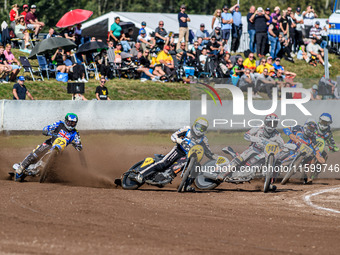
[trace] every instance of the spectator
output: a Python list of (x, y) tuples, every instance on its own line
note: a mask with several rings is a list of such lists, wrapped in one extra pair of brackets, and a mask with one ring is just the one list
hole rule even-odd
[[(110, 65), (114, 63), (115, 57), (114, 46), (113, 41), (109, 41), (108, 45), (108, 49), (107, 52), (108, 58)], [(132, 55), (134, 54), (131, 54), (131, 51), (130, 54)], [(137, 54), (136, 55), (137, 57)]]
[(251, 52), (248, 56), (249, 57), (245, 59), (243, 63), (244, 68), (248, 69), (253, 73), (255, 72), (256, 68), (256, 62), (254, 58), (254, 53)]
[[(4, 54), (6, 59), (7, 64), (11, 66), (12, 70), (12, 75), (11, 73), (10, 81), (15, 81), (16, 78), (21, 68), (19, 61), (16, 59), (14, 55), (11, 51), (12, 46), (9, 44), (7, 44), (5, 48)], [(16, 65), (14, 64), (15, 62), (16, 64)]]
[(272, 23), (272, 19), (270, 11), (270, 8), (266, 8), (265, 10), (265, 14), (269, 16), (270, 18), (267, 22), (267, 26), (271, 25), (269, 24)]
[(279, 40), (279, 36), (280, 32), (279, 28), (277, 24), (277, 18), (275, 15), (272, 19), (272, 21), (269, 26), (268, 31), (268, 38), (270, 42), (271, 46), (270, 51), (270, 55), (272, 58), (276, 58), (281, 48), (281, 45)]
[(285, 10), (283, 10), (281, 18), (279, 21), (280, 27), (280, 32), (282, 32), (285, 39), (286, 40), (290, 39), (289, 38), (288, 35), (289, 37), (289, 23), (287, 15), (287, 11)]
[(248, 32), (249, 36), (249, 48), (252, 53), (255, 53), (255, 35), (256, 31), (255, 30), (255, 26), (254, 21), (251, 21), (250, 19), (255, 12), (255, 6), (251, 6), (247, 15)]
[(25, 17), (21, 16), (16, 20), (15, 33), (17, 38), (22, 39), (23, 39), (25, 44), (24, 49), (26, 52), (28, 46), (30, 45), (29, 40), (29, 34), (26, 28), (26, 24), (25, 23), (24, 18)]
[(304, 24), (304, 37), (307, 38), (309, 37), (310, 31), (313, 26), (314, 22), (314, 19), (318, 17), (315, 12), (311, 5), (308, 5), (306, 11), (302, 12)]
[(217, 55), (220, 51), (222, 47), (216, 40), (216, 36), (212, 36), (210, 39), (210, 40), (207, 45), (207, 48), (211, 55), (212, 54)]
[(243, 61), (242, 57), (239, 57), (236, 62), (236, 63), (232, 69), (233, 73), (233, 75), (236, 75), (240, 77), (244, 74), (244, 70)]
[(25, 79), (24, 76), (19, 76), (18, 79), (18, 83), (15, 83), (13, 87), (13, 100), (24, 100), (26, 99), (26, 95), (32, 100), (34, 100), (33, 96), (29, 92), (24, 84)]
[[(254, 90), (255, 84), (255, 80), (251, 73), (250, 69), (246, 69), (245, 68), (244, 73), (240, 78), (238, 82), (238, 86), (242, 91), (246, 92), (248, 88), (249, 87), (253, 88), (253, 92)], [(259, 96), (254, 96), (255, 98), (259, 98)]]
[(66, 65), (65, 66), (63, 57), (64, 53), (64, 50), (62, 48), (58, 48), (55, 53), (51, 58), (51, 60), (56, 62), (57, 70), (58, 71), (62, 73), (66, 73), (67, 72)]
[(168, 45), (169, 41), (168, 33), (167, 32), (164, 28), (164, 21), (160, 20), (162, 21), (159, 21), (159, 25), (155, 30), (155, 36), (156, 44), (161, 44)]
[(215, 27), (211, 34), (210, 35), (210, 39), (213, 36), (217, 37), (216, 38), (216, 42), (220, 44), (220, 46), (223, 46), (222, 36), (221, 32), (221, 28), (219, 27)]
[(321, 48), (325, 48), (327, 45), (327, 41), (323, 40), (322, 41), (321, 31), (322, 29), (320, 27), (320, 22), (318, 21), (316, 21), (314, 27), (313, 26), (310, 30), (309, 38), (316, 38), (318, 44), (320, 44)]
[(6, 76), (11, 72), (12, 68), (12, 67), (8, 65), (6, 58), (4, 54), (4, 48), (1, 44), (0, 46), (0, 83), (8, 83), (7, 81), (3, 79)]
[(301, 7), (297, 7), (296, 10), (295, 14), (294, 14), (296, 26), (295, 33), (295, 42), (294, 47), (295, 49), (299, 49), (301, 45), (304, 45), (303, 38), (304, 21), (303, 18), (301, 11)]
[(258, 57), (262, 57), (265, 55), (265, 51), (267, 38), (267, 23), (266, 25), (267, 20), (270, 20), (270, 17), (268, 15), (264, 14), (263, 8), (262, 7), (258, 7), (257, 11), (251, 16), (250, 21), (253, 21), (255, 25), (257, 50), (256, 48), (256, 50)]
[(267, 64), (266, 62), (265, 68), (267, 68), (270, 76), (274, 76), (275, 74), (275, 69), (273, 65), (273, 59), (270, 55), (267, 59)]
[(267, 93), (268, 97), (271, 98), (272, 94), (272, 89), (275, 85), (275, 81), (274, 80), (269, 74), (269, 72), (267, 68), (263, 68), (263, 73), (258, 75), (256, 82), (255, 91), (259, 92), (263, 92)]
[(109, 97), (109, 93), (107, 88), (108, 87), (104, 86), (106, 82), (105, 78), (101, 76), (100, 85), (96, 87), (96, 91), (95, 92), (97, 101), (98, 100), (112, 100)]
[[(294, 45), (295, 43), (295, 38), (296, 24), (296, 20), (294, 14), (293, 12), (292, 14), (292, 9), (293, 8), (289, 7), (287, 9), (287, 15), (289, 27), (289, 36), (288, 34), (289, 42), (289, 46), (291, 49), (293, 44)], [(293, 47), (293, 53), (292, 57), (295, 57), (296, 50), (295, 47)]]
[(146, 48), (153, 48), (155, 46), (155, 42), (153, 38), (152, 38), (147, 35), (145, 30), (142, 30), (140, 35), (137, 38), (137, 43), (138, 41), (141, 45), (141, 47), (144, 53), (145, 49), (146, 51)]
[(279, 69), (280, 70), (284, 71), (284, 74), (286, 78), (294, 79), (296, 76), (296, 74), (292, 72), (287, 71), (286, 72), (284, 68), (280, 63), (280, 58), (276, 58), (274, 63), (273, 65), (275, 69), (276, 73)]
[(140, 35), (142, 30), (147, 30), (145, 29), (146, 27), (146, 22), (144, 21), (141, 22), (141, 27), (139, 31), (139, 35)]
[(324, 55), (324, 51), (320, 46), (320, 45), (316, 43), (317, 38), (313, 37), (311, 42), (307, 45), (306, 52), (307, 50), (307, 57), (308, 55), (309, 59), (312, 59), (313, 57), (319, 60), (321, 64), (325, 65), (324, 64), (323, 55)]
[(26, 14), (25, 19), (25, 20), (27, 27), (28, 28), (35, 31), (35, 39), (38, 39), (38, 35), (40, 31), (45, 25), (44, 23), (39, 21), (36, 15), (36, 5), (32, 5), (30, 11)]
[(163, 68), (163, 70), (166, 74), (166, 75), (172, 79), (176, 74), (175, 66), (174, 65), (174, 61), (172, 57), (169, 53), (170, 48), (167, 44), (165, 47), (164, 45), (163, 51), (160, 52), (157, 57), (156, 62), (158, 64), (162, 64)]
[(85, 98), (85, 96), (79, 93), (74, 93), (72, 97), (72, 100), (79, 101), (86, 101), (89, 100)]
[(207, 54), (207, 49), (205, 48), (203, 48), (201, 52), (201, 55), (199, 56), (199, 60), (202, 67), (202, 69), (204, 69), (208, 55)]
[(61, 36), (56, 34), (54, 28), (50, 27), (52, 28), (49, 28), (49, 31), (45, 38), (45, 39), (53, 37), (61, 37)]
[(130, 53), (133, 57), (137, 57), (138, 52), (142, 52), (141, 45), (141, 43), (137, 41), (134, 46), (130, 51)]
[(75, 40), (74, 29), (71, 27), (73, 26), (68, 26), (70, 27), (65, 28), (62, 33), (62, 36), (67, 39), (71, 40), (75, 42), (76, 38)]
[(79, 45), (84, 43), (82, 35), (82, 28), (81, 30), (82, 25), (80, 23), (78, 24), (77, 24), (74, 30), (75, 42), (78, 46)]
[(318, 93), (318, 87), (315, 83), (310, 90), (310, 96), (311, 94), (310, 99), (313, 100), (321, 100), (320, 94), (319, 96)]
[(220, 61), (219, 66), (223, 74), (223, 77), (226, 77), (230, 78), (230, 74), (233, 67), (232, 63), (230, 59), (230, 55), (229, 53), (225, 53), (223, 56), (222, 60)]
[(180, 62), (182, 63), (182, 61), (184, 65), (186, 65), (188, 57), (194, 58), (194, 54), (193, 56), (192, 54), (187, 52), (185, 49), (185, 43), (181, 43), (180, 50), (179, 48), (176, 52), (176, 59)]
[(267, 62), (265, 58), (261, 58), (260, 60), (260, 64), (256, 67), (256, 73), (258, 74), (262, 74), (264, 69), (265, 67), (266, 69), (266, 62)]
[(221, 16), (222, 12), (221, 9), (216, 9), (213, 15), (212, 22), (212, 26), (211, 26), (213, 30), (217, 27), (220, 27), (220, 29), (222, 25)]
[(166, 74), (162, 71), (162, 75), (158, 76), (157, 76), (152, 73), (156, 73), (159, 74), (158, 71), (153, 70), (153, 69), (151, 66), (150, 60), (149, 59), (149, 55), (150, 51), (149, 50), (145, 50), (144, 53), (139, 52), (139, 60), (140, 66), (138, 67), (137, 72), (142, 72), (146, 75), (151, 78), (152, 81), (157, 81), (161, 78), (159, 77)]
[(179, 49), (180, 47), (180, 45), (184, 37), (184, 41), (186, 45), (186, 50), (188, 50), (188, 44), (187, 46), (189, 39), (189, 31), (187, 22), (189, 22), (191, 21), (187, 14), (185, 13), (186, 7), (185, 5), (181, 5), (180, 12), (178, 13), (179, 29), (179, 36), (177, 46), (176, 48)]
[(114, 44), (115, 47), (119, 42), (121, 35), (122, 28), (121, 27), (119, 24), (120, 22), (120, 17), (116, 16), (118, 17), (115, 17), (115, 21), (111, 26), (109, 33), (109, 39), (112, 40), (113, 40)]
[(201, 50), (198, 49), (199, 44), (197, 43), (199, 42), (195, 41), (193, 46), (190, 51), (191, 54), (195, 57), (196, 63), (197, 63), (201, 62), (199, 61), (199, 57), (201, 54)]
[(294, 63), (294, 61), (292, 57), (291, 56), (291, 48), (288, 40), (285, 39), (282, 32), (280, 32), (279, 37), (279, 43), (280, 41), (281, 48), (278, 54), (277, 53), (277, 57), (282, 58), (284, 57), (285, 59), (286, 60), (291, 62)]
[(26, 4), (24, 4), (23, 7), (23, 12), (19, 15), (24, 16), (25, 19), (26, 15), (27, 14), (29, 10), (29, 6)]
[(111, 70), (110, 67), (110, 62), (108, 58), (108, 55), (106, 49), (102, 49), (100, 53), (100, 59), (98, 60), (100, 75), (101, 73), (101, 77), (103, 77), (107, 80), (110, 75)]
[(203, 46), (203, 41), (202, 37), (198, 37), (197, 40), (198, 45), (198, 49), (201, 50), (206, 46), (204, 44)]
[(198, 37), (201, 37), (203, 40), (203, 45), (207, 45), (207, 42), (208, 44), (210, 37), (209, 39), (209, 34), (207, 30), (205, 30), (205, 26), (202, 22), (200, 25), (200, 29), (196, 31), (196, 36), (195, 40), (197, 40)]
[[(134, 43), (132, 42), (133, 28), (129, 27), (131, 28), (129, 28), (127, 33), (122, 33), (120, 44), (121, 42), (123, 49), (124, 52), (128, 52), (131, 50), (131, 46), (132, 44), (133, 47)], [(130, 46), (130, 42), (131, 44)]]
[(222, 34), (222, 39), (224, 40), (225, 48), (227, 47), (227, 43), (229, 39), (232, 27), (233, 22), (233, 18), (231, 14), (232, 13), (228, 13), (229, 8), (228, 7), (226, 4), (223, 8), (223, 12), (221, 16), (222, 20), (222, 28), (221, 26)]
[(84, 65), (76, 63), (72, 53), (70, 52), (66, 52), (63, 57), (64, 63), (66, 67), (66, 72), (70, 74), (71, 72), (73, 80), (77, 80), (78, 82), (82, 82), (86, 83), (88, 82), (85, 78), (85, 69)]
[(18, 10), (19, 10), (18, 4), (14, 4), (13, 6), (12, 4), (12, 8), (9, 14), (11, 23), (10, 25), (13, 30), (15, 30), (16, 20), (19, 16)]
[(230, 8), (230, 13), (231, 11), (233, 19), (232, 30), (232, 36), (231, 53), (237, 52), (238, 49), (240, 44), (240, 39), (242, 35), (242, 16), (239, 10), (239, 5), (237, 4)]
[(279, 6), (276, 6), (274, 9), (274, 11), (270, 16), (272, 19), (275, 15), (277, 19), (277, 21), (280, 21), (281, 17), (280, 11), (281, 11)]
[(279, 88), (285, 87), (284, 86), (286, 83), (283, 76), (284, 75), (284, 71), (280, 70), (278, 70), (276, 76), (274, 77), (275, 83)]

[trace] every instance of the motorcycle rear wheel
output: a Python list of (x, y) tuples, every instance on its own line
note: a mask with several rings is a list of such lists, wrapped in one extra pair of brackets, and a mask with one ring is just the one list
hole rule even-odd
[(139, 183), (130, 179), (129, 176), (134, 169), (142, 164), (145, 161), (140, 161), (131, 167), (128, 171), (124, 173), (122, 177), (122, 181), (121, 184), (123, 189), (130, 190), (135, 190), (139, 188), (139, 187), (143, 185)]
[[(194, 183), (197, 188), (201, 190), (211, 190), (215, 188), (221, 184), (221, 182), (217, 182), (210, 179), (204, 176), (204, 172), (202, 171), (200, 171), (195, 179)], [(216, 164), (216, 160), (212, 160), (203, 165), (206, 167), (211, 166), (215, 166)]]
[(189, 162), (186, 168), (183, 170), (184, 172), (181, 183), (180, 184), (177, 190), (177, 192), (181, 192), (185, 191), (186, 187), (187, 187), (187, 183), (189, 175), (193, 172), (194, 168), (195, 163), (196, 165), (197, 158), (195, 154), (194, 155), (190, 157)]
[(272, 179), (274, 167), (275, 160), (274, 159), (274, 155), (269, 155), (267, 161), (267, 169), (265, 178), (264, 187), (264, 193), (266, 193), (268, 192), (270, 188), (270, 184)]
[(289, 167), (289, 169), (287, 173), (285, 175), (281, 182), (282, 185), (285, 185), (291, 177), (295, 172), (295, 171), (302, 161), (304, 157), (304, 155), (300, 154), (292, 161)]

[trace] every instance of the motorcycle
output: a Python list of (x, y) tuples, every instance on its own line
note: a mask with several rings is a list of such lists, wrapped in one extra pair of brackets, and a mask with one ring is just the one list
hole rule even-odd
[(154, 154), (154, 158), (148, 157), (132, 166), (129, 170), (124, 173), (123, 174), (120, 179), (115, 179), (115, 184), (118, 186), (122, 186), (123, 189), (132, 190), (138, 189), (140, 187), (145, 184), (156, 186), (162, 188), (166, 185), (172, 182), (173, 178), (181, 172), (182, 180), (177, 190), (179, 192), (185, 191), (188, 186), (191, 185), (191, 180), (194, 176), (195, 167), (202, 159), (204, 155), (204, 149), (201, 145), (197, 144), (193, 144), (193, 142), (188, 139), (184, 139), (181, 145), (184, 150), (186, 151), (187, 155), (182, 157), (175, 162), (169, 167), (162, 172), (155, 172), (149, 175), (144, 179), (143, 183), (136, 182), (135, 178), (138, 174), (140, 172), (150, 166), (160, 161), (165, 157), (161, 154)]
[[(65, 139), (61, 137), (57, 137), (52, 144), (52, 147), (35, 163), (30, 165), (25, 169), (23, 171), (23, 175), (24, 176), (20, 177), (20, 181), (23, 181), (27, 176), (34, 177), (39, 176), (39, 182), (41, 183), (45, 182), (48, 176), (49, 172), (55, 163), (58, 156), (66, 147), (67, 143)], [(12, 168), (14, 169), (8, 173), (11, 177), (15, 177), (16, 171), (20, 166), (20, 163), (15, 163)]]
[[(240, 158), (241, 164), (235, 167), (230, 163), (238, 157), (240, 156), (230, 147), (226, 147), (221, 150), (225, 153), (228, 154), (232, 157), (232, 161), (230, 162), (227, 158), (220, 156), (217, 160), (208, 162), (203, 166), (207, 168), (200, 172), (199, 172), (194, 182), (197, 188), (204, 190), (210, 190), (215, 188), (224, 182), (238, 184), (248, 182), (256, 178), (264, 178), (264, 193), (268, 192), (271, 189), (276, 191), (276, 186), (272, 185), (275, 175), (276, 169), (281, 163), (279, 159), (282, 153), (286, 153), (290, 150), (294, 150), (297, 146), (289, 144), (284, 144), (282, 149), (279, 144), (262, 138), (261, 142), (263, 147), (263, 152), (259, 149), (255, 149), (254, 153), (245, 162)], [(217, 180), (217, 177), (222, 171), (228, 171), (229, 173), (223, 181)], [(205, 171), (210, 167), (212, 171)]]

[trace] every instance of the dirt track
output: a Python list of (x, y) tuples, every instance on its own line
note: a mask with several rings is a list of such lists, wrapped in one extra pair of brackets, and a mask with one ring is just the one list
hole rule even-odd
[[(35, 141), (18, 150), (18, 145), (10, 148), (0, 148), (0, 254), (24, 253), (29, 254), (176, 254), (182, 253), (189, 254), (224, 253), (233, 254), (339, 254), (340, 246), (340, 214), (316, 209), (306, 204), (303, 199), (304, 195), (327, 188), (340, 187), (340, 180), (327, 180), (321, 179), (311, 186), (304, 186), (299, 183), (291, 183), (285, 186), (278, 185), (278, 192), (265, 194), (258, 189), (262, 183), (258, 182), (240, 185), (225, 184), (215, 191), (190, 194), (179, 194), (175, 190), (179, 180), (163, 189), (154, 188), (149, 186), (137, 191), (127, 191), (114, 188), (113, 180), (135, 162), (156, 152), (165, 153), (169, 150), (171, 145), (144, 146), (133, 137), (125, 142), (100, 138), (96, 143), (83, 137), (87, 168), (82, 167), (78, 153), (71, 148), (67, 149), (56, 175), (49, 181), (58, 182), (42, 184), (32, 181), (21, 183), (5, 180), (12, 163), (19, 161), (36, 145)], [(333, 193), (329, 192), (312, 198), (314, 204), (340, 211), (339, 191)]]

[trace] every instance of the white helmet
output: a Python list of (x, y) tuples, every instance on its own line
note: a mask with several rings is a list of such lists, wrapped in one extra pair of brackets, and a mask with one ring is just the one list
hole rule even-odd
[(329, 127), (331, 123), (332, 125), (332, 116), (328, 113), (324, 113), (320, 115), (318, 125), (320, 130), (323, 131), (327, 130)]
[(198, 137), (200, 137), (204, 135), (207, 130), (207, 129), (209, 125), (208, 121), (204, 118), (202, 117), (200, 117), (196, 119), (192, 127), (193, 133)]
[(269, 134), (273, 133), (276, 129), (277, 128), (279, 119), (277, 115), (273, 113), (267, 115), (264, 120), (264, 130)]

